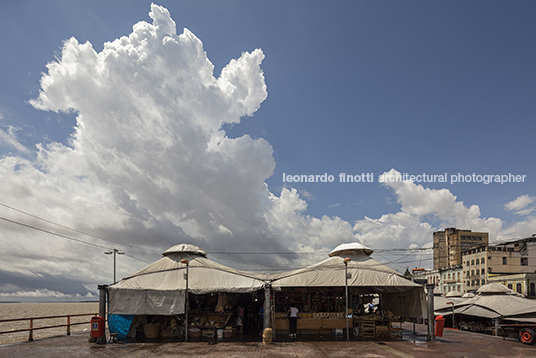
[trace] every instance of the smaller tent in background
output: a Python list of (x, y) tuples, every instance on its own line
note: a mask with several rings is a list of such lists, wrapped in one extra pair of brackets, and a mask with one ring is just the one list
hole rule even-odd
[(494, 320), (499, 319), (503, 322), (505, 321), (522, 322), (532, 322), (536, 323), (536, 302), (525, 298), (501, 284), (491, 283), (478, 288), (477, 295), (460, 302), (455, 303), (453, 313), (452, 308), (444, 307), (435, 309), (435, 314), (446, 316), (454, 314), (457, 322), (462, 322), (461, 327), (462, 329), (467, 322), (476, 321), (481, 323), (480, 331), (484, 330), (485, 326), (490, 327), (494, 325)]

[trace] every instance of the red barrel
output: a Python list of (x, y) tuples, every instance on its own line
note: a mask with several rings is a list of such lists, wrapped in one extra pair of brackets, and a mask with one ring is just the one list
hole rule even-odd
[(442, 337), (444, 328), (445, 320), (443, 317), (444, 316), (439, 316), (435, 318), (436, 323), (435, 332), (435, 336), (438, 337)]
[(91, 318), (91, 337), (103, 337), (104, 335), (104, 331), (105, 321), (103, 317), (99, 316), (95, 316)]

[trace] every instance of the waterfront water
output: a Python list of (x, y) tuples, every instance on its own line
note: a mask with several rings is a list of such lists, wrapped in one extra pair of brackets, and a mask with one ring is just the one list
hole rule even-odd
[[(98, 302), (81, 302), (79, 303), (0, 303), (0, 320), (7, 319), (53, 316), (73, 314), (94, 314), (98, 312)], [(36, 340), (52, 336), (65, 335), (67, 331), (67, 326), (57, 328), (34, 330), (33, 335), (34, 340)], [(0, 334), (0, 344), (28, 341), (29, 331), (5, 334)], [(23, 321), (0, 323), (0, 331), (6, 331), (29, 328), (29, 320)], [(57, 325), (67, 323), (67, 318), (34, 320), (33, 328), (37, 327)], [(84, 332), (90, 332), (90, 323), (71, 326), (71, 333)], [(81, 317), (71, 317), (71, 323), (82, 322), (88, 322), (92, 316), (83, 316)]]

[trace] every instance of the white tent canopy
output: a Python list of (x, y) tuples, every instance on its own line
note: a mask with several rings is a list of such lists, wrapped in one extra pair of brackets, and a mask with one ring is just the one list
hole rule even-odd
[(426, 302), (422, 286), (407, 280), (403, 275), (371, 258), (372, 250), (365, 247), (358, 243), (342, 244), (336, 248), (330, 253), (330, 257), (318, 263), (305, 268), (271, 276), (272, 286), (275, 290), (283, 288), (300, 287), (342, 287), (346, 285), (344, 260), (349, 257), (348, 267), (348, 274), (352, 276), (348, 280), (348, 287), (358, 287), (364, 292), (382, 294), (382, 303), (384, 308), (396, 315), (408, 317), (422, 317), (426, 311)]
[[(519, 296), (517, 293), (500, 284), (493, 283), (480, 287), (476, 296), (455, 304), (454, 314), (460, 314), (488, 318), (501, 318), (505, 320), (521, 321), (536, 322), (536, 302)], [(453, 314), (451, 309), (436, 306), (436, 314), (445, 315)]]
[(398, 316), (411, 317), (422, 317), (426, 311), (426, 302), (422, 286), (409, 281), (402, 275), (368, 256), (373, 252), (359, 243), (342, 244), (332, 251), (329, 258), (306, 268), (272, 275), (267, 275), (237, 270), (217, 263), (206, 258), (206, 252), (194, 245), (186, 244), (177, 245), (165, 251), (161, 259), (108, 288), (110, 304), (110, 313), (143, 315), (148, 314), (165, 315), (184, 314), (186, 282), (185, 276), (187, 265), (180, 262), (185, 259), (189, 262), (188, 292), (195, 294), (201, 294), (222, 292), (233, 293), (244, 293), (255, 292), (271, 285), (275, 290), (291, 287), (344, 287), (346, 282), (344, 259), (349, 257), (348, 272), (351, 276), (348, 280), (348, 287), (358, 287), (362, 292), (382, 294), (383, 308)]
[(197, 246), (188, 244), (179, 244), (165, 251), (161, 259), (108, 288), (110, 304), (110, 314), (128, 314), (143, 315), (147, 314), (170, 315), (184, 313), (186, 282), (186, 264), (180, 261), (184, 259), (189, 262), (188, 292), (195, 294), (201, 294), (221, 292), (234, 293), (245, 293), (252, 292), (262, 289), (264, 284), (259, 275), (238, 270), (219, 264), (206, 258), (206, 253)]

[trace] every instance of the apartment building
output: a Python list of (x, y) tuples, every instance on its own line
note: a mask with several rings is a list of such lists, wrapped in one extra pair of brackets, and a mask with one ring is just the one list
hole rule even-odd
[[(462, 254), (464, 277), (464, 292), (477, 290), (482, 285), (492, 282), (501, 282), (507, 285), (511, 284), (511, 288), (523, 294), (527, 295), (534, 291), (534, 284), (532, 292), (530, 284), (536, 281), (525, 275), (523, 279), (519, 277), (513, 278), (519, 274), (534, 274), (536, 271), (536, 237), (532, 237), (489, 246), (485, 246), (475, 247), (465, 251)], [(513, 276), (509, 278), (506, 276)]]
[(423, 268), (416, 268), (412, 270), (413, 276), (413, 281), (422, 283), (426, 282), (426, 284), (432, 284), (436, 286), (440, 284), (441, 279), (440, 278), (440, 274), (439, 270), (426, 270)]
[(462, 264), (462, 252), (463, 252), (472, 248), (482, 246), (487, 246), (489, 242), (489, 234), (482, 232), (473, 232), (470, 230), (465, 230), (453, 228), (447, 228), (443, 231), (438, 231), (433, 233), (433, 245), (434, 267), (435, 270), (445, 267)]
[(510, 274), (506, 275), (498, 274), (489, 274), (488, 279), (489, 283), (499, 283), (504, 285), (513, 290), (530, 298), (536, 298), (536, 273), (521, 273), (519, 274)]
[(446, 294), (450, 292), (456, 292), (463, 293), (464, 280), (463, 278), (464, 276), (463, 265), (461, 264), (444, 267), (438, 270), (441, 278), (439, 286), (440, 289), (443, 294)]

